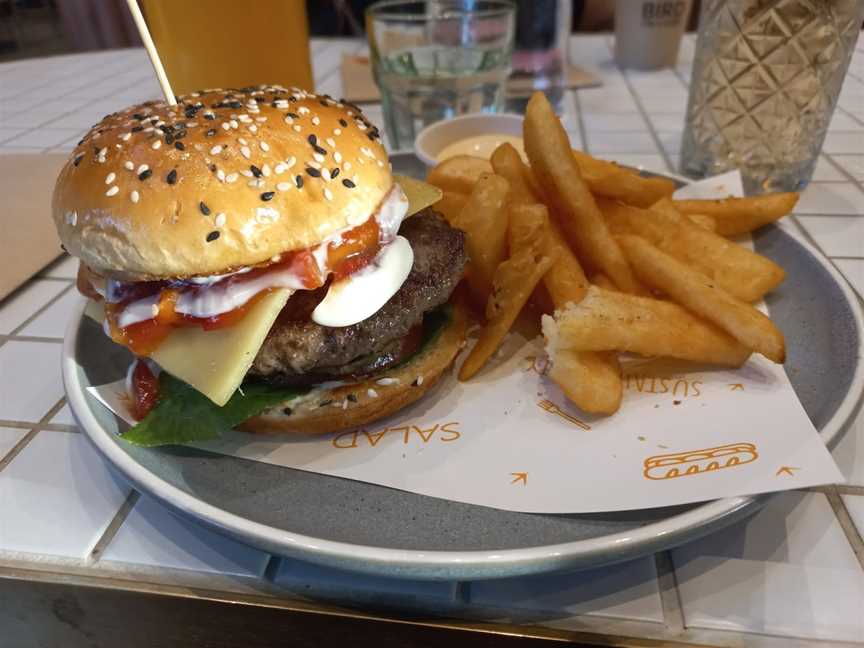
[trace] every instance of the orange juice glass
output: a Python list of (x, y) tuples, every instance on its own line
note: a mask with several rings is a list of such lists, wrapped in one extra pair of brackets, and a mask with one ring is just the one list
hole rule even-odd
[(304, 0), (257, 0), (251, 1), (219, 0), (142, 0), (147, 23), (174, 92), (179, 95), (205, 88), (223, 88), (267, 84), (294, 86), (309, 90), (314, 90), (310, 59), (308, 25)]

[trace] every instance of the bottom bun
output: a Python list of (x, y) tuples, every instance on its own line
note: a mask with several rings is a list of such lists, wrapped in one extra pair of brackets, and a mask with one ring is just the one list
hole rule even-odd
[(425, 349), (403, 364), (358, 382), (313, 390), (304, 396), (266, 410), (261, 414), (244, 422), (238, 427), (247, 432), (267, 434), (291, 433), (322, 434), (365, 425), (390, 415), (421, 398), (450, 367), (463, 346), (466, 329), (466, 315), (462, 307), (454, 303), (450, 320)]

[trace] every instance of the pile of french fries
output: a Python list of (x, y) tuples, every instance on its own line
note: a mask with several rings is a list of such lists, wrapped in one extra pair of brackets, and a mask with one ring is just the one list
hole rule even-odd
[(778, 264), (726, 238), (751, 232), (788, 214), (798, 201), (795, 192), (718, 200), (673, 200), (674, 183), (664, 178), (646, 178), (630, 170), (571, 149), (568, 136), (544, 95), (537, 92), (529, 102), (523, 127), (524, 147), (531, 165), (526, 165), (513, 145), (501, 144), (489, 160), (467, 156), (448, 158), (430, 171), (427, 181), (444, 191), (435, 207), (455, 227), (464, 231), (470, 260), (466, 278), (472, 295), (485, 310), (486, 322), (475, 345), (459, 370), (459, 380), (468, 380), (480, 370), (497, 349), (523, 308), (539, 309), (551, 366), (548, 374), (580, 410), (597, 414), (612, 414), (620, 408), (623, 389), (618, 355), (623, 352), (728, 367), (740, 367), (754, 351), (780, 364), (785, 360), (784, 337), (775, 324), (752, 304), (782, 282), (786, 273)]

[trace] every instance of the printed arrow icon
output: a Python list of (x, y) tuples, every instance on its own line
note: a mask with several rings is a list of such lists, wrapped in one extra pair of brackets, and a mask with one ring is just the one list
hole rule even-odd
[(742, 383), (732, 383), (734, 384), (729, 384), (730, 390), (731, 391), (741, 390), (742, 392), (744, 389), (744, 387)]
[(523, 485), (527, 485), (528, 472), (514, 472), (509, 474), (515, 478), (511, 482), (511, 484), (515, 484), (521, 481)]
[(801, 469), (797, 467), (781, 466), (775, 474), (775, 476), (779, 476), (782, 474), (787, 474), (785, 475), (794, 476), (792, 471)]

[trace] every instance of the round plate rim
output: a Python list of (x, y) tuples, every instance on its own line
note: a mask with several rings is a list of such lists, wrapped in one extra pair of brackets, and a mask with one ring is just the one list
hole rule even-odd
[[(64, 386), (72, 412), (84, 431), (100, 452), (138, 489), (156, 497), (174, 509), (248, 543), (284, 555), (374, 575), (386, 574), (419, 579), (441, 580), (498, 578), (514, 575), (564, 570), (620, 561), (634, 556), (636, 548), (649, 545), (656, 550), (672, 546), (683, 536), (690, 539), (748, 515), (762, 505), (770, 495), (730, 497), (707, 502), (686, 512), (627, 531), (562, 543), (502, 550), (426, 551), (378, 547), (317, 538), (258, 523), (210, 504), (172, 485), (140, 465), (111, 438), (92, 413), (77, 371), (76, 347), (78, 333), (87, 301), (82, 299), (67, 327), (63, 345), (61, 365)], [(859, 339), (858, 361), (849, 389), (834, 414), (819, 432), (825, 444), (831, 447), (864, 398), (864, 314), (848, 283), (823, 254), (797, 233), (782, 230), (824, 267), (840, 288), (850, 307)]]

